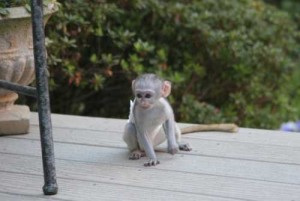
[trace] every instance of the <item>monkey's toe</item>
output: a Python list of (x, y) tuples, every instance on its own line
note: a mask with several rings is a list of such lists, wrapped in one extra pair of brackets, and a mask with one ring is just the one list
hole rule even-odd
[(146, 163), (144, 163), (144, 166), (147, 167), (154, 166), (158, 164), (160, 164), (160, 162), (156, 159), (152, 159), (150, 160)]
[(132, 152), (129, 157), (130, 160), (136, 160), (140, 159), (140, 158), (145, 156), (145, 153), (139, 150), (136, 150)]
[(185, 144), (181, 144), (179, 145), (179, 149), (182, 151), (191, 151), (192, 150), (191, 146), (187, 143)]

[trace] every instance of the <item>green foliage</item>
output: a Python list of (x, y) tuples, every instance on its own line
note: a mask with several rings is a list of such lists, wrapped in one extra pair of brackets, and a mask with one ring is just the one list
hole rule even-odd
[(151, 0), (147, 1), (137, 0), (130, 1), (124, 0), (105, 1), (87, 0), (65, 0), (60, 10), (50, 21), (47, 28), (52, 108), (53, 112), (127, 118), (129, 102), (131, 95), (131, 81), (138, 74), (145, 72), (153, 72), (173, 82), (171, 99), (178, 120), (201, 123), (235, 122), (242, 126), (252, 127), (277, 128), (281, 121), (297, 119), (299, 112), (295, 106), (299, 96), (293, 95), (296, 89), (289, 83), (299, 67), (299, 33), (296, 25), (288, 14), (266, 4), (259, 0), (189, 0), (167, 1)]
[(0, 8), (6, 8), (19, 6), (23, 6), (29, 3), (29, 0), (1, 0), (0, 3)]
[[(224, 117), (220, 110), (212, 105), (208, 104), (204, 102), (198, 102), (195, 97), (191, 95), (187, 95), (182, 98), (182, 102), (180, 107), (179, 110), (181, 114), (181, 118), (182, 118), (189, 122), (195, 122), (195, 120), (201, 120), (201, 123), (223, 123), (227, 121), (228, 121), (228, 119)], [(234, 121), (237, 119), (230, 119), (230, 121)]]
[[(300, 1), (296, 0), (264, 0), (267, 2), (274, 5), (279, 8), (289, 13), (294, 21), (297, 25), (298, 30), (300, 30)], [(299, 78), (300, 74), (299, 70), (293, 72), (293, 74), (288, 83), (286, 83), (286, 87), (290, 89), (291, 93), (290, 92), (290, 96), (286, 97), (287, 98), (291, 97), (291, 101), (290, 106), (294, 107), (295, 108), (300, 108), (300, 85)], [(298, 63), (298, 68), (300, 67), (299, 62), (300, 64), (300, 58), (298, 55), (298, 60), (297, 65)], [(297, 45), (298, 49), (297, 54), (300, 55), (300, 49)]]
[(263, 0), (266, 2), (274, 5), (280, 8), (281, 9), (286, 11), (290, 13), (293, 18), (294, 18), (296, 22), (300, 23), (299, 21), (300, 17), (300, 1), (298, 0)]

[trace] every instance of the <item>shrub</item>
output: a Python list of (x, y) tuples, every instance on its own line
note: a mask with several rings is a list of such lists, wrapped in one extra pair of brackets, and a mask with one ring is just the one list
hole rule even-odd
[(299, 46), (299, 33), (296, 26), (287, 13), (281, 11), (258, 0), (189, 0), (167, 1), (151, 0), (147, 1), (137, 0), (130, 1), (126, 0), (105, 1), (89, 0), (67, 0), (62, 3), (61, 11), (50, 20), (47, 28), (49, 61), (51, 80), (51, 99), (53, 112), (98, 116), (127, 118), (128, 112), (131, 81), (138, 74), (145, 72), (154, 72), (173, 82), (173, 90), (170, 98), (178, 120), (199, 123), (235, 122), (243, 126), (252, 127), (275, 128), (283, 121), (296, 118), (299, 111), (293, 104), (298, 97), (292, 97), (294, 88), (289, 83), (293, 74), (298, 72), (297, 53)]

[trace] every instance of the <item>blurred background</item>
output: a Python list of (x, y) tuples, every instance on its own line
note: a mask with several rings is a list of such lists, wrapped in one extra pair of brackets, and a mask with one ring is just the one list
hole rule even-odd
[[(174, 109), (177, 121), (184, 122), (205, 123), (233, 122), (243, 127), (278, 129), (282, 122), (298, 120), (300, 112), (300, 1), (296, 0), (146, 0), (141, 0), (65, 0), (60, 2), (60, 10), (49, 21), (46, 28), (51, 101), (52, 113), (118, 118), (128, 118), (129, 100), (132, 99), (131, 82), (137, 75), (146, 72), (155, 73), (172, 82), (172, 92), (169, 99)], [(29, 104), (32, 110), (36, 110), (36, 101), (27, 97), (23, 97), (17, 102)]]

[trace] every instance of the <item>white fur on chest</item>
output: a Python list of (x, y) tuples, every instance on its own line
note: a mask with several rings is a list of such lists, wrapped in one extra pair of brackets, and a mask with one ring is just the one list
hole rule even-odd
[(146, 135), (151, 138), (155, 138), (158, 134), (162, 133), (163, 125), (167, 119), (168, 114), (165, 108), (165, 101), (162, 97), (154, 108), (147, 109), (143, 109), (139, 107), (134, 108), (134, 102), (130, 101), (130, 107), (129, 122), (133, 123), (140, 128), (140, 130), (144, 132), (142, 134)]
[(143, 151), (143, 146), (140, 142), (139, 139), (139, 135), (143, 135), (147, 136), (148, 139), (151, 140), (153, 146), (156, 146), (160, 144), (166, 140), (166, 136), (163, 128), (163, 124), (169, 119), (167, 118), (173, 117), (173, 111), (171, 107), (167, 101), (163, 98), (161, 98), (154, 107), (148, 109), (144, 109), (137, 106), (134, 102), (130, 101), (130, 107), (129, 122), (134, 124), (137, 129), (138, 133), (138, 139), (140, 147)]

